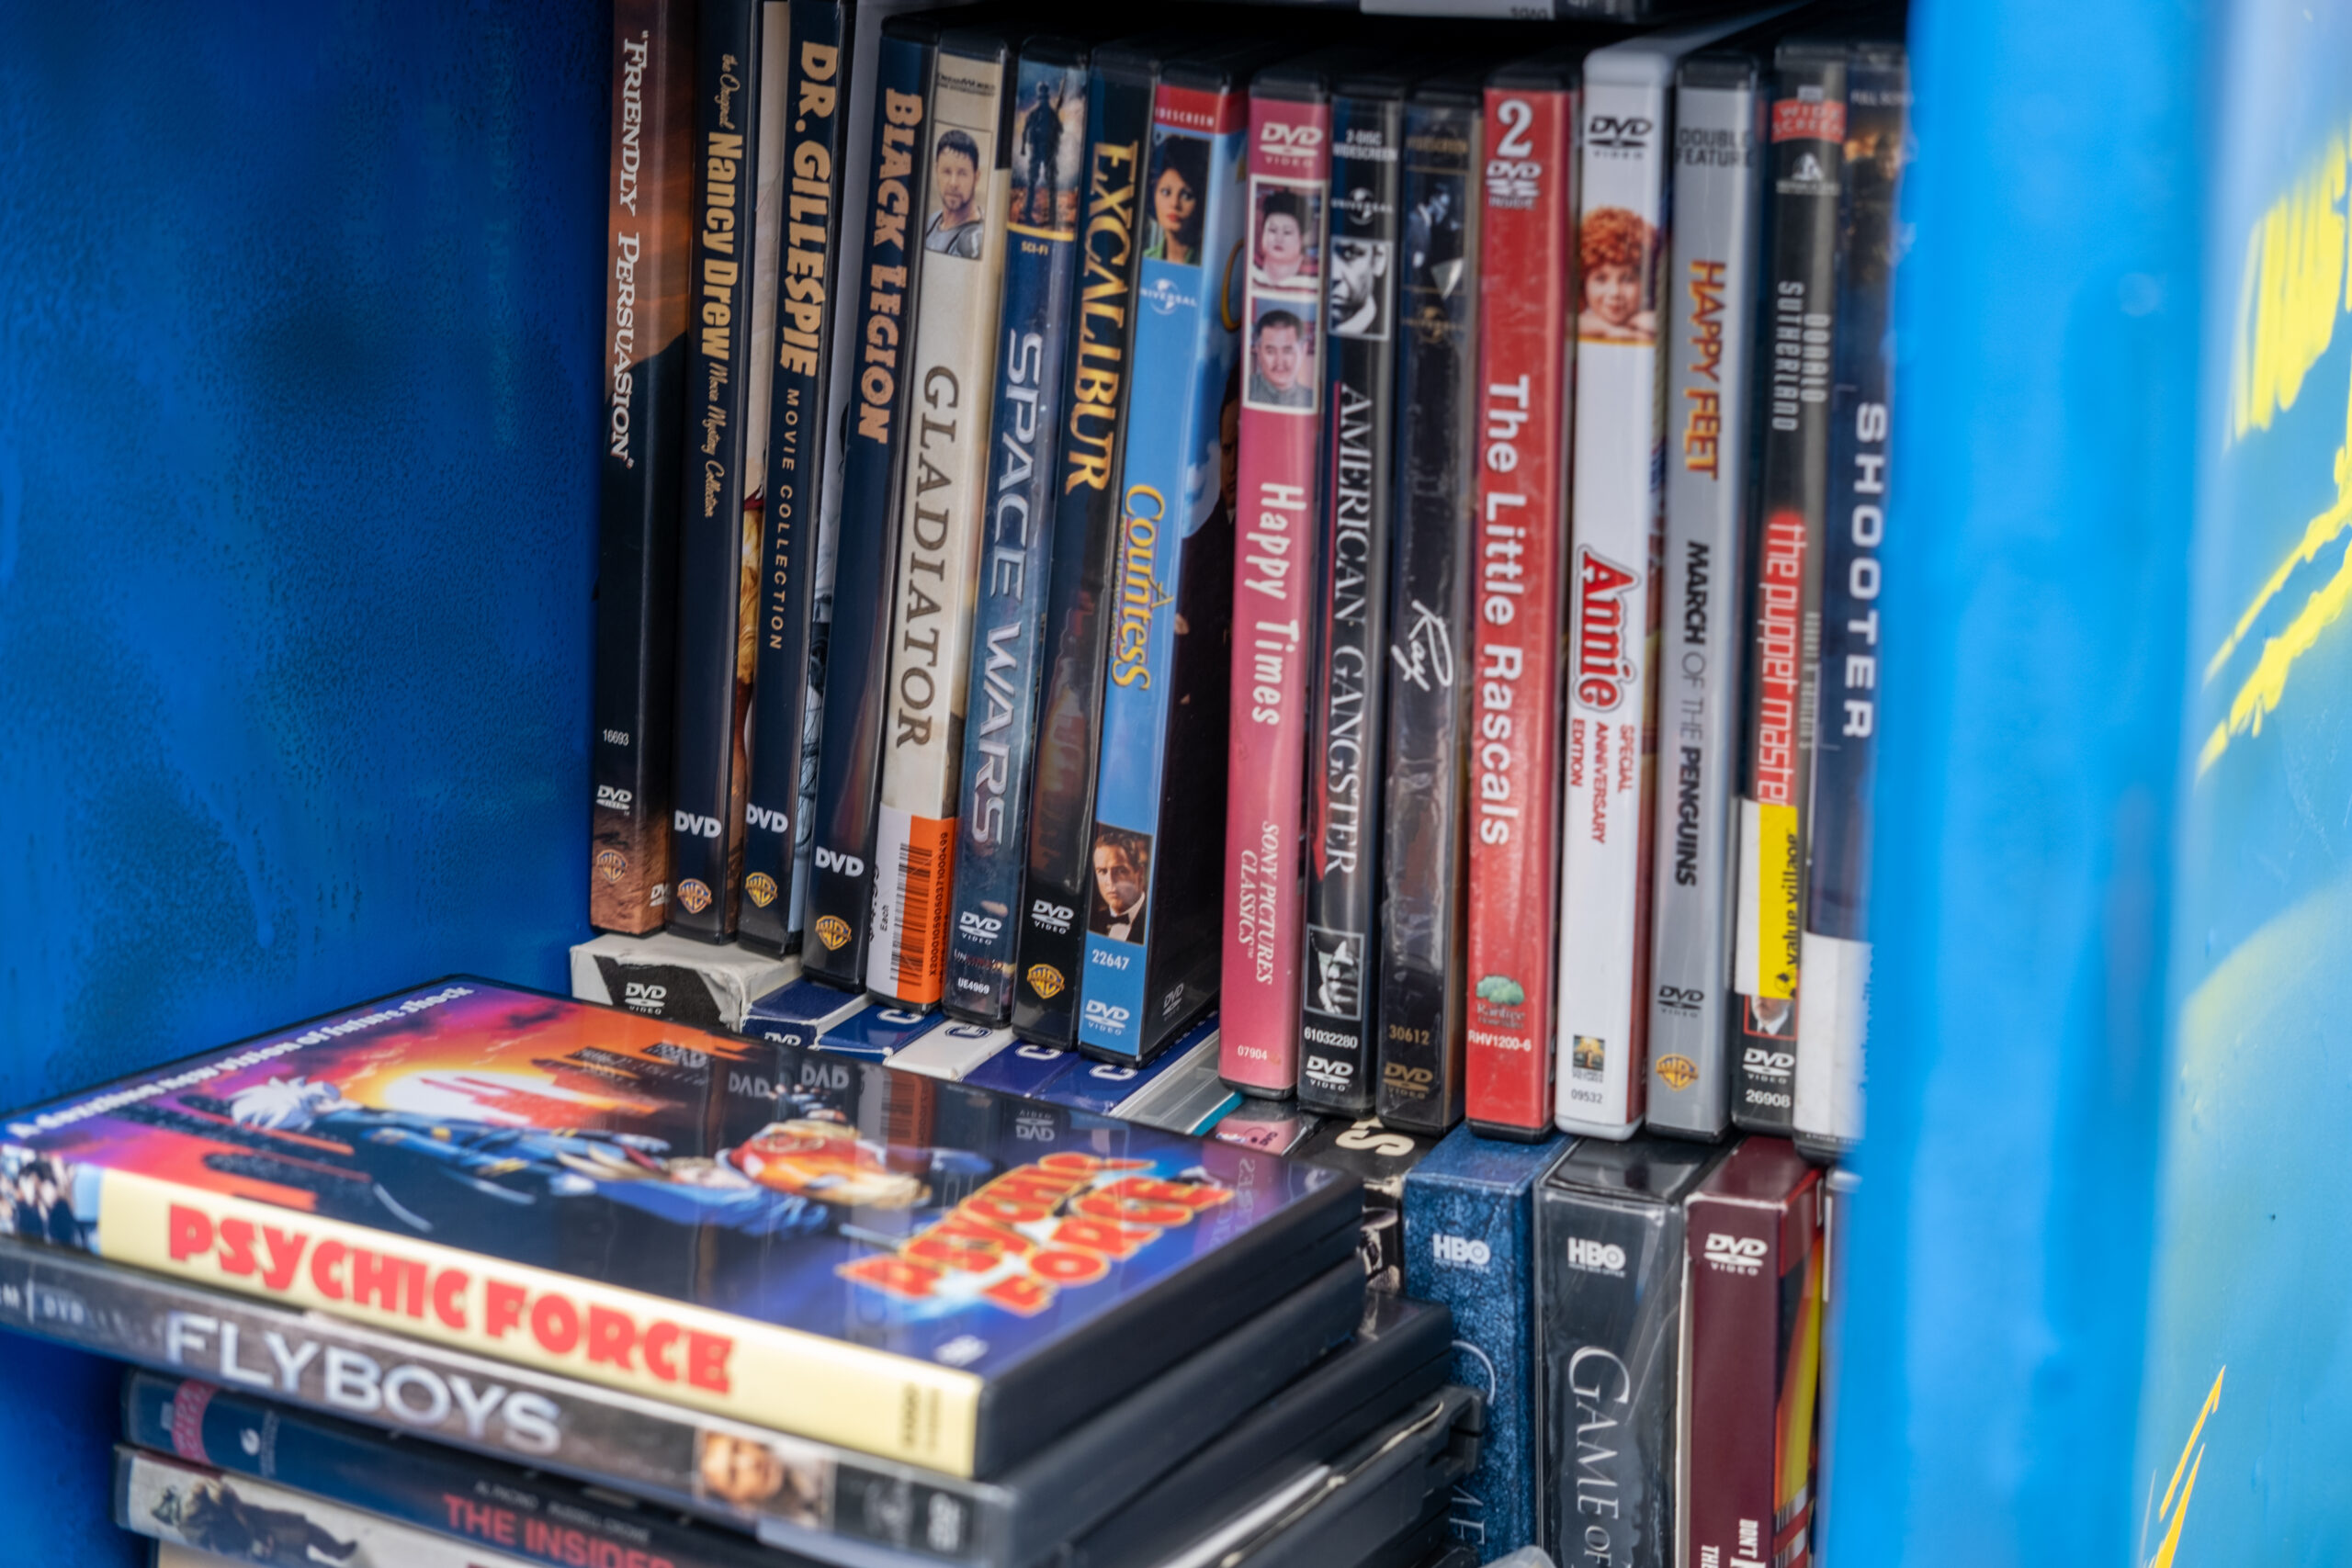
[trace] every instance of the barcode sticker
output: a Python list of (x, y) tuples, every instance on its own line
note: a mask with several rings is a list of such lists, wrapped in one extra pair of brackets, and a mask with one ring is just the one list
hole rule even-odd
[(869, 990), (909, 1007), (936, 1004), (944, 995), (949, 889), (952, 878), (956, 819), (923, 818), (886, 807), (877, 815), (876, 865), (866, 983)]

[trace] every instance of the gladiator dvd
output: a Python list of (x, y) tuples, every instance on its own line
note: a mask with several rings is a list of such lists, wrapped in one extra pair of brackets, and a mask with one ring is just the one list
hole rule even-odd
[(803, 937), (809, 824), (801, 801), (813, 788), (832, 587), (833, 541), (820, 533), (824, 470), (822, 414), (832, 362), (829, 301), (837, 256), (843, 0), (789, 0), (788, 12), (790, 119), (784, 144), (788, 174), (769, 378), (764, 529), (759, 562), (740, 932), (742, 941), (776, 951), (797, 951)]
[(1298, 1082), (1302, 959), (1308, 945), (1301, 928), (1309, 674), (1317, 623), (1316, 590), (1320, 570), (1322, 389), (1328, 374), (1323, 315), (1331, 116), (1327, 66), (1314, 58), (1261, 71), (1250, 84), (1242, 329), (1245, 353), (1238, 434), (1233, 620), (1220, 1003), (1225, 1030), (1221, 1073), (1244, 1094), (1288, 1099)]
[(1687, 1203), (1688, 1294), (1679, 1481), (1687, 1540), (1682, 1564), (1759, 1562), (1803, 1568), (1810, 1562), (1824, 1262), (1820, 1221), (1821, 1175), (1786, 1140), (1749, 1136), (1704, 1180)]
[(944, 996), (972, 626), (987, 501), (989, 391), (994, 382), (1010, 173), (1005, 128), (1010, 47), (993, 31), (960, 30), (943, 34), (936, 57), (930, 112), (929, 192), (919, 236), (927, 257), (915, 299), (912, 384), (900, 482), (900, 531), (865, 983), (876, 995), (912, 1007), (934, 1007)]
[[(311, 1400), (286, 1402), (275, 1392), (151, 1372), (130, 1373), (124, 1391), (126, 1434), (134, 1443), (412, 1523), (548, 1560), (546, 1544), (523, 1530), (500, 1542), (496, 1516), (448, 1506), (447, 1498), (473, 1498), (581, 1525), (594, 1540), (643, 1550), (681, 1568), (752, 1568), (776, 1562), (773, 1547), (849, 1566), (910, 1559), (991, 1568), (1019, 1568), (1041, 1560), (1216, 1436), (1352, 1335), (1363, 1312), (1361, 1282), (1344, 1262), (1069, 1433), (996, 1483), (961, 1482), (773, 1434), (682, 1421), (675, 1412), (655, 1420), (650, 1455), (616, 1454), (621, 1472), (551, 1479), (554, 1463), (536, 1456), (482, 1456), (481, 1443), (445, 1448), (441, 1434), (378, 1416), (340, 1417)], [(612, 1485), (622, 1484), (652, 1506), (614, 1517)], [(734, 1527), (717, 1530), (680, 1514)]]
[(1822, 558), (1829, 480), (1827, 470), (1842, 164), (1847, 114), (1845, 44), (1796, 38), (1778, 48), (1768, 128), (1771, 211), (1758, 343), (1758, 517), (1751, 552), (1753, 592), (1747, 695), (1747, 754), (1742, 781), (1734, 985), (1738, 999), (1732, 1117), (1742, 1129), (1785, 1135), (1792, 1132), (1794, 1064), (1800, 1045), (1800, 974), (1816, 687)]
[(174, 1562), (174, 1552), (185, 1549), (194, 1568), (218, 1568), (224, 1562), (398, 1563), (401, 1568), (527, 1568), (530, 1559), (466, 1545), (277, 1485), (223, 1475), (216, 1471), (119, 1445), (115, 1451), (115, 1522), (127, 1531), (159, 1542), (158, 1565)]
[(1144, 244), (1137, 195), (1146, 176), (1160, 55), (1149, 46), (1116, 43), (1093, 51), (1085, 212), (1077, 305), (1068, 333), (1067, 422), (1059, 434), (1063, 468), (1052, 517), (1051, 571), (1045, 631), (1050, 650), (1038, 712), (1023, 887), (1017, 919), (1012, 1021), (1023, 1037), (1064, 1049), (1076, 1043), (1080, 975), (1087, 928), (1078, 912), (1090, 907), (1099, 729), (1108, 664), (1109, 606), (1120, 538), (1120, 493), (1136, 288)]
[(1351, 1122), (1340, 1117), (1329, 1118), (1294, 1151), (1295, 1157), (1353, 1176), (1363, 1183), (1364, 1205), (1361, 1251), (1370, 1292), (1394, 1294), (1402, 1291), (1404, 1266), (1401, 1215), (1404, 1183), (1408, 1173), (1437, 1143), (1436, 1137), (1387, 1127), (1369, 1115)]
[(43, 1235), (124, 1266), (199, 1282), (962, 1476), (998, 1472), (1355, 1247), (1361, 1198), (1331, 1173), (1122, 1122), (1086, 1122), (1048, 1156), (1023, 1145), (987, 1092), (810, 1051), (717, 1034), (469, 979), (447, 981), (9, 1116), (0, 1170), (13, 1190), (38, 1167), (63, 1194)]
[(1718, 1159), (1720, 1150), (1688, 1143), (1640, 1136), (1625, 1142), (1585, 1141), (1555, 1168), (1539, 1191), (1536, 1227), (1547, 1424), (1545, 1472), (1552, 1486), (1550, 1547), (1556, 1556), (1601, 1568), (1677, 1568), (1674, 1486), (1685, 1252), (1683, 1201)]
[(1130, 397), (1154, 417), (1131, 422), (1125, 440), (1116, 562), (1106, 608), (1109, 659), (1103, 699), (1078, 1039), (1080, 1049), (1128, 1064), (1148, 1061), (1217, 997), (1220, 956), (1219, 863), (1200, 847), (1216, 841), (1226, 817), (1227, 771), (1209, 760), (1227, 755), (1227, 694), (1234, 595), (1233, 445), (1238, 414), (1236, 360), (1245, 194), (1241, 175), (1250, 105), (1238, 55), (1209, 55), (1169, 61), (1156, 93)]
[(594, 701), (591, 756), (594, 789), (589, 922), (599, 930), (639, 936), (662, 929), (669, 893), (669, 821), (674, 686), (677, 544), (687, 349), (687, 283), (693, 251), (694, 18), (692, 0), (619, 0), (616, 6), (606, 288), (607, 386), (601, 475)]
[(1544, 1424), (1535, 1224), (1538, 1187), (1576, 1142), (1553, 1131), (1532, 1142), (1488, 1140), (1465, 1125), (1455, 1129), (1406, 1176), (1403, 1206), (1406, 1294), (1450, 1307), (1455, 1332), (1447, 1377), (1479, 1393), (1487, 1404), (1486, 1435), (1479, 1464), (1456, 1488), (1452, 1514), (1456, 1539), (1476, 1541), (1487, 1561), (1544, 1540), (1549, 1486), (1543, 1461)]
[(747, 729), (755, 653), (775, 308), (786, 183), (784, 167), (790, 36), (788, 0), (701, 0), (695, 133), (697, 228), (692, 292), (698, 303), (691, 343), (678, 571), (678, 643), (671, 853), (673, 880), (667, 926), (679, 934), (713, 942), (732, 940), (738, 929), (748, 774)]
[(1488, 1136), (1539, 1139), (1553, 1126), (1560, 813), (1560, 723), (1565, 652), (1571, 346), (1567, 289), (1572, 267), (1573, 153), (1582, 47), (1571, 46), (1494, 72), (1485, 93), (1487, 168), (1482, 195), (1478, 511), (1473, 658), (1476, 747), (1471, 755), (1476, 806), (1470, 844), (1466, 1114)]
[(873, 861), (898, 560), (900, 464), (910, 412), (907, 322), (927, 252), (919, 236), (910, 243), (909, 226), (928, 203), (926, 118), (936, 48), (936, 29), (918, 20), (886, 24), (876, 55), (862, 265), (848, 291), (859, 303), (854, 378), (854, 405), (845, 407), (833, 601), (817, 781), (813, 847), (803, 962), (810, 976), (840, 986), (863, 987), (866, 980)]
[(961, 840), (957, 852), (944, 1004), (959, 1017), (994, 1026), (1010, 1019), (1036, 728), (1035, 708), (1051, 565), (1054, 502), (1061, 475), (1059, 431), (1088, 141), (1089, 72), (1082, 45), (1035, 38), (1022, 46), (1009, 141), (1012, 162), (992, 434), (976, 614), (968, 659), (971, 684), (963, 739)]
[(1315, 605), (1320, 626), (1309, 697), (1306, 877), (1302, 918), (1306, 945), (1297, 1091), (1302, 1105), (1354, 1117), (1371, 1112), (1375, 1100), (1380, 865), (1383, 829), (1388, 597), (1393, 513), (1400, 168), (1408, 71), (1343, 75), (1331, 103), (1329, 206), (1328, 315), (1324, 349), (1328, 397), (1321, 484), (1320, 576)]
[(1858, 44), (1850, 61), (1844, 157), (1844, 249), (1837, 333), (1838, 368), (1831, 414), (1829, 505), (1825, 529), (1805, 919), (1802, 953), (1809, 1004), (1795, 1067), (1793, 1122), (1798, 1146), (1815, 1158), (1835, 1159), (1861, 1135), (1870, 987), (1869, 892), (1875, 745), (1878, 733), (1881, 560), (1890, 483), (1892, 287), (1900, 252), (1895, 207), (1907, 147), (1908, 78), (1900, 43)]
[(1646, 1122), (1657, 1132), (1713, 1140), (1729, 1126), (1727, 1041), (1731, 1029), (1734, 795), (1739, 738), (1750, 470), (1751, 347), (1762, 220), (1760, 67), (1751, 51), (1726, 50), (1692, 55), (1677, 73), (1673, 223), (1663, 304), (1668, 326), (1665, 522), (1657, 696), (1660, 756), (1652, 877), (1653, 917)]
[(1397, 267), (1396, 469), (1386, 699), (1381, 953), (1377, 967), (1378, 1112), (1386, 1125), (1442, 1134), (1462, 1117), (1466, 915), (1465, 732), (1476, 491), (1477, 314), (1483, 71), (1456, 71), (1420, 85), (1406, 107), (1399, 199), (1404, 209)]

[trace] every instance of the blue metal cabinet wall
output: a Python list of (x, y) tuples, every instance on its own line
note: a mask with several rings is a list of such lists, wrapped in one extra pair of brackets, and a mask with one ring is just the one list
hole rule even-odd
[[(16, 1104), (457, 968), (560, 987), (562, 947), (581, 933), (608, 14), (597, 4), (24, 3), (0, 10), (0, 1103)], [(105, 1523), (114, 1377), (96, 1363), (0, 1336), (0, 1509), (11, 1563), (128, 1563), (138, 1554)]]

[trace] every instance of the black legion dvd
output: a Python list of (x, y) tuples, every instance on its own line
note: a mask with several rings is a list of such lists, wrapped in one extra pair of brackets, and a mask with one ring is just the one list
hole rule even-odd
[(618, 0), (615, 11), (614, 104), (608, 212), (607, 339), (609, 381), (602, 459), (592, 773), (594, 789), (589, 920), (599, 929), (639, 936), (662, 929), (669, 896), (669, 822), (674, 688), (677, 539), (687, 355), (687, 279), (693, 262), (694, 17), (688, 0)]
[(1809, 655), (1817, 649), (1823, 538), (1826, 513), (1839, 209), (1846, 111), (1845, 44), (1795, 38), (1779, 46), (1768, 124), (1770, 233), (1758, 333), (1759, 358), (1758, 512), (1747, 706), (1747, 756), (1742, 790), (1734, 987), (1739, 998), (1732, 1117), (1744, 1129), (1786, 1135), (1792, 1131), (1795, 1055), (1800, 1047), (1802, 935), (1816, 671)]
[(842, 0), (790, 0), (785, 210), (770, 386), (764, 532), (760, 560), (740, 931), (742, 940), (780, 952), (799, 947), (804, 927), (806, 852), (811, 837), (802, 802), (816, 761), (834, 551), (820, 532), (824, 411), (831, 358), (830, 299), (838, 245), (840, 106), (843, 61)]
[(784, 0), (704, 0), (700, 14), (695, 131), (697, 229), (678, 582), (677, 700), (673, 784), (671, 931), (713, 942), (733, 938), (738, 923), (748, 765), (746, 729), (753, 670), (768, 423), (769, 369), (783, 214), (784, 97), (789, 73), (789, 5)]
[(1012, 1021), (1023, 1037), (1062, 1048), (1076, 1043), (1080, 965), (1092, 880), (1091, 863), (1101, 712), (1107, 674), (1108, 602), (1119, 540), (1120, 491), (1136, 283), (1143, 246), (1137, 218), (1161, 57), (1153, 45), (1126, 44), (1094, 51), (1079, 293), (1069, 335), (1068, 404), (1053, 528), (1052, 562), (1044, 637), (1048, 662), (1038, 712), (1025, 872), (1018, 911)]
[(807, 930), (817, 940), (804, 944), (803, 964), (810, 975), (843, 987), (863, 987), (865, 980), (873, 859), (899, 537), (899, 461), (909, 410), (910, 316), (924, 254), (920, 234), (909, 235), (925, 199), (925, 121), (936, 48), (936, 29), (915, 19), (887, 23), (876, 56), (867, 220), (862, 265), (851, 284), (862, 304), (851, 360), (841, 367), (857, 394), (846, 410), (832, 621), (830, 636)]
[(1401, 237), (1397, 254), (1395, 531), (1386, 662), (1382, 947), (1377, 974), (1378, 1111), (1385, 1123), (1421, 1133), (1442, 1133), (1462, 1117), (1466, 865), (1464, 767), (1476, 406), (1477, 185), (1483, 118), (1483, 73), (1467, 69), (1420, 85), (1406, 106), (1400, 168)]
[(1296, 1093), (1305, 1108), (1357, 1114), (1372, 1111), (1375, 1091), (1380, 866), (1394, 435), (1400, 171), (1407, 70), (1340, 77), (1332, 101), (1326, 311), (1322, 578), (1315, 603), (1321, 626), (1309, 689), (1307, 831), (1304, 924), (1306, 946)]
[(961, 769), (963, 795), (944, 1001), (953, 1014), (994, 1025), (1010, 1018), (1031, 801), (1028, 788), (1036, 744), (1036, 704), (1054, 539), (1054, 502), (1061, 486), (1060, 423), (1088, 149), (1089, 73), (1084, 48), (1063, 40), (1033, 39), (1022, 47), (1012, 106), (1012, 167), (991, 448)]

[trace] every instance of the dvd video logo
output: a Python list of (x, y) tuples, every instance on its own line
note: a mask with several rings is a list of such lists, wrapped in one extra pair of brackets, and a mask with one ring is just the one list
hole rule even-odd
[(1760, 1273), (1767, 1250), (1767, 1244), (1762, 1238), (1745, 1238), (1713, 1232), (1707, 1236), (1702, 1256), (1708, 1266), (1718, 1270), (1746, 1276), (1753, 1276)]
[(1621, 1247), (1583, 1238), (1570, 1238), (1566, 1245), (1566, 1258), (1570, 1266), (1581, 1270), (1623, 1276), (1628, 1257)]
[(1440, 1233), (1432, 1236), (1432, 1251), (1435, 1261), (1442, 1265), (1484, 1269), (1491, 1262), (1491, 1252), (1487, 1243), (1480, 1239)]
[(1261, 152), (1269, 157), (1289, 159), (1306, 158), (1322, 146), (1324, 131), (1317, 126), (1270, 120), (1261, 126), (1259, 143)]
[(1596, 116), (1588, 121), (1586, 143), (1589, 147), (1619, 150), (1638, 149), (1645, 145), (1655, 128), (1654, 122), (1646, 118)]
[(624, 1007), (642, 1012), (660, 1014), (666, 1010), (667, 986), (647, 982), (630, 981), (625, 983), (621, 1002)]
[(596, 787), (595, 804), (597, 807), (627, 811), (633, 804), (633, 792), (617, 786), (601, 784)]
[(673, 830), (679, 833), (708, 839), (718, 839), (723, 828), (718, 818), (703, 816), (684, 810), (673, 811)]
[(852, 877), (859, 877), (865, 874), (865, 863), (861, 858), (842, 853), (820, 847), (814, 850), (814, 865), (816, 870), (836, 873)]
[(1628, 590), (1639, 583), (1639, 576), (1587, 547), (1578, 550), (1575, 690), (1578, 704), (1604, 712), (1615, 709), (1623, 700), (1624, 684), (1634, 677), (1636, 669), (1626, 652), (1625, 619)]
[(789, 830), (788, 812), (767, 808), (747, 802), (745, 808), (745, 821), (752, 829), (783, 834)]
[(1131, 1010), (1127, 1008), (1113, 1006), (1098, 999), (1087, 999), (1082, 1010), (1085, 1021), (1101, 1025), (1109, 1029), (1124, 1031), (1132, 1016)]
[(974, 910), (964, 910), (959, 914), (959, 929), (965, 934), (979, 940), (993, 941), (1001, 931), (1003, 921), (998, 918), (985, 916)]
[(1067, 934), (1074, 917), (1074, 911), (1070, 907), (1063, 906), (1043, 899), (1033, 900), (1031, 918), (1034, 923), (1057, 934)]

